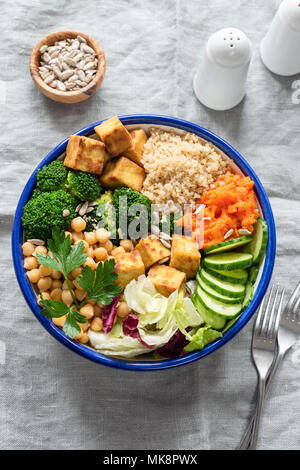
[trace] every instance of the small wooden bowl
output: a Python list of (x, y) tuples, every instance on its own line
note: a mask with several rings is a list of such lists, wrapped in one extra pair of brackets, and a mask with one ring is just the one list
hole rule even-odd
[[(105, 74), (106, 66), (105, 56), (103, 50), (97, 42), (92, 38), (84, 33), (73, 31), (59, 31), (45, 36), (34, 48), (30, 57), (30, 72), (33, 80), (40, 91), (49, 98), (56, 101), (66, 103), (74, 103), (83, 101), (89, 98), (94, 94), (101, 84)], [(41, 56), (40, 49), (43, 45), (52, 45), (57, 41), (63, 40), (67, 38), (75, 38), (79, 35), (86, 39), (88, 45), (95, 50), (98, 61), (98, 68), (93, 80), (84, 87), (79, 90), (71, 91), (61, 91), (53, 88), (44, 83), (39, 73), (40, 57)]]

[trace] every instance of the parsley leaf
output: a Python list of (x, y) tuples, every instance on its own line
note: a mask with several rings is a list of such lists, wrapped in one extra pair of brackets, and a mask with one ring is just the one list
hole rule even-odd
[(48, 318), (58, 318), (67, 315), (67, 317), (63, 329), (66, 335), (73, 339), (80, 333), (81, 329), (80, 325), (77, 323), (83, 323), (87, 322), (87, 318), (83, 315), (78, 312), (72, 307), (67, 306), (63, 302), (59, 301), (44, 299), (41, 292), (41, 299), (40, 303), (43, 308), (40, 313)]
[(41, 254), (37, 254), (37, 259), (40, 264), (51, 268), (60, 272), (67, 278), (68, 274), (74, 269), (82, 265), (86, 260), (87, 256), (84, 252), (84, 244), (81, 242), (72, 246), (71, 240), (69, 234), (66, 238), (64, 232), (55, 227), (52, 232), (52, 239), (48, 240), (47, 244), (49, 249), (53, 254), (54, 258), (48, 255)]
[(104, 305), (108, 305), (112, 302), (113, 298), (119, 295), (123, 288), (115, 283), (118, 277), (117, 273), (115, 273), (115, 259), (105, 260), (105, 263), (99, 263), (95, 272), (88, 266), (85, 267), (77, 281), (80, 286), (87, 292), (89, 300), (90, 298)]
[(81, 331), (81, 328), (78, 323), (85, 323), (88, 319), (83, 315), (78, 312), (71, 307), (69, 310), (69, 313), (63, 328), (64, 333), (72, 339), (76, 337)]

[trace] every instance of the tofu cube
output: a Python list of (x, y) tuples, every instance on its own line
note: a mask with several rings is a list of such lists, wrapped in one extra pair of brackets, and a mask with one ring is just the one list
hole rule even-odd
[(173, 235), (172, 240), (171, 255), (170, 266), (182, 271), (186, 274), (187, 278), (194, 278), (200, 265), (200, 261), (201, 257), (198, 247), (197, 243), (191, 238), (185, 236)]
[(142, 259), (146, 269), (147, 269), (151, 266), (164, 258), (169, 257), (171, 252), (162, 244), (160, 240), (153, 236), (149, 236), (146, 238), (141, 239), (135, 248), (140, 252)]
[(104, 143), (106, 147), (108, 153), (113, 157), (118, 156), (130, 147), (132, 142), (131, 136), (127, 130), (121, 122), (117, 116), (112, 118), (105, 121), (101, 124), (95, 127), (94, 129), (96, 133)]
[(126, 285), (134, 279), (136, 279), (141, 275), (145, 274), (145, 267), (141, 257), (139, 251), (135, 250), (134, 251), (127, 253), (120, 254), (115, 257), (116, 262), (115, 271), (118, 275), (117, 284), (122, 286), (123, 290), (126, 286)]
[(142, 162), (142, 158), (143, 150), (144, 146), (147, 141), (147, 136), (144, 130), (142, 129), (138, 129), (131, 132), (130, 133), (132, 140), (131, 146), (124, 152), (124, 155), (133, 161), (143, 167)]
[(105, 164), (110, 157), (108, 155), (105, 150), (105, 145), (101, 142), (97, 140), (83, 136), (71, 135), (66, 150), (66, 157), (64, 161), (64, 165), (75, 170), (79, 170), (99, 175), (102, 173)]
[(186, 280), (186, 274), (176, 269), (169, 266), (156, 264), (149, 270), (148, 277), (151, 281), (156, 289), (163, 295), (167, 297), (176, 290), (179, 289)]
[(146, 175), (144, 170), (138, 165), (125, 157), (119, 157), (119, 158), (110, 160), (106, 165), (100, 179), (101, 184), (105, 187), (113, 189), (125, 186), (129, 187), (139, 192), (142, 188), (144, 180)]

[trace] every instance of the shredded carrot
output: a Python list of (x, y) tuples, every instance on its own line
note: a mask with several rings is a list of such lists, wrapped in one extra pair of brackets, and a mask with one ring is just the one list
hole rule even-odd
[[(214, 185), (215, 187), (204, 193), (200, 199), (196, 201), (199, 204), (205, 204), (204, 217), (209, 217), (211, 220), (204, 220), (204, 240), (202, 248), (206, 248), (212, 245), (220, 243), (224, 241), (224, 236), (230, 229), (234, 230), (231, 236), (226, 239), (229, 240), (241, 236), (238, 229), (245, 229), (252, 233), (253, 229), (253, 225), (259, 215), (255, 198), (254, 188), (254, 183), (250, 178), (231, 173), (228, 173), (218, 178)], [(193, 215), (193, 229), (196, 230), (196, 217)], [(183, 217), (179, 223), (185, 225), (185, 221)]]

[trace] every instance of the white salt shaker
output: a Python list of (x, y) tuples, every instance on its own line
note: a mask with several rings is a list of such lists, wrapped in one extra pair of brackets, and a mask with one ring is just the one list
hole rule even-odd
[(241, 102), (245, 94), (245, 85), (252, 53), (251, 42), (243, 32), (234, 28), (225, 28), (213, 34), (207, 42), (203, 58), (194, 78), (194, 92), (201, 103), (212, 109), (220, 111), (230, 109)]
[(300, 0), (284, 0), (280, 5), (278, 10), (272, 22), (266, 35), (261, 43), (260, 49), (262, 59), (266, 67), (274, 73), (280, 75), (289, 76), (300, 73)]

